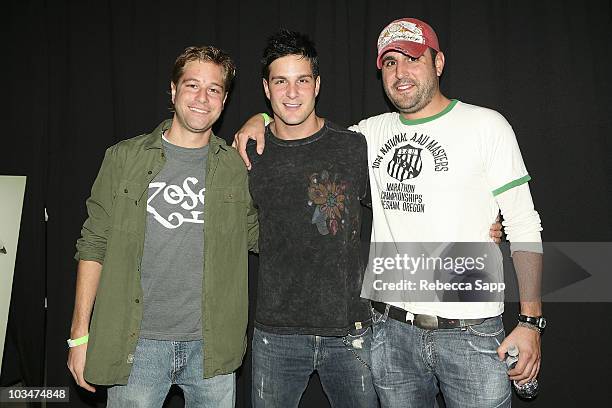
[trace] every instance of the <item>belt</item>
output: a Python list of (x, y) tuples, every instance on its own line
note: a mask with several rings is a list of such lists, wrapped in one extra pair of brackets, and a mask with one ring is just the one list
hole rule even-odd
[[(389, 309), (388, 316), (395, 320), (427, 330), (459, 328), (474, 325), (480, 324), (486, 320), (485, 318), (475, 319), (449, 319), (437, 316), (421, 314), (415, 314), (412, 320), (406, 320), (406, 317), (409, 312), (394, 306), (389, 305)], [(387, 305), (386, 303), (372, 301), (372, 307), (384, 316)]]

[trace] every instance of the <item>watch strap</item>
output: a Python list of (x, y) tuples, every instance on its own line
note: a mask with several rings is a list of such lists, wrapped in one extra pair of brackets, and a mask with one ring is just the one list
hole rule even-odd
[(518, 318), (519, 323), (523, 323), (534, 326), (536, 328), (541, 332), (543, 331), (546, 326), (546, 319), (542, 316), (529, 316), (520, 314), (519, 313)]

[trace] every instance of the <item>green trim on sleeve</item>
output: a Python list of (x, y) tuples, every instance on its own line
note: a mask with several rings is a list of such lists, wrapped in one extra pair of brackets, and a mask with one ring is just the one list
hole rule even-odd
[(496, 189), (492, 191), (493, 196), (496, 196), (508, 190), (521, 185), (531, 180), (531, 178), (529, 175), (525, 175), (525, 176), (510, 182), (501, 187)]
[(410, 120), (403, 117), (400, 112), (399, 118), (402, 124), (407, 125), (415, 125), (424, 123), (432, 121), (446, 114), (451, 111), (458, 101), (454, 99), (445, 107), (445, 109), (438, 113), (434, 115), (427, 117), (418, 119)]

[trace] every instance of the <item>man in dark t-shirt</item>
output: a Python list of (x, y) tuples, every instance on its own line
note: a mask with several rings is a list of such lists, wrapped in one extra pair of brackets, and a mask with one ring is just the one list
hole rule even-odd
[(261, 156), (250, 148), (249, 154), (253, 164), (249, 179), (250, 191), (259, 213), (260, 232), (259, 241), (260, 258), (257, 303), (253, 341), (253, 367), (252, 398), (254, 407), (296, 408), (312, 373), (317, 370), (324, 389), (333, 407), (377, 407), (378, 403), (371, 379), (370, 366), (371, 319), (368, 302), (359, 297), (364, 267), (360, 254), (361, 203), (368, 194), (367, 149), (365, 138), (315, 115), (315, 101), (320, 85), (317, 56), (313, 43), (303, 34), (282, 30), (270, 38), (262, 60), (264, 90), (271, 104), (275, 121), (266, 131), (267, 148)]

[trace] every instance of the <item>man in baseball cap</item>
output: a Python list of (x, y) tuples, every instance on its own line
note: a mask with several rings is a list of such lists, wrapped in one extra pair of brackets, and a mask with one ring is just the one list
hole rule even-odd
[[(370, 268), (366, 271), (361, 296), (372, 300), (375, 321), (372, 348), (372, 370), (374, 381), (382, 406), (432, 407), (437, 393), (442, 391), (447, 407), (508, 407), (511, 403), (510, 379), (523, 384), (536, 378), (540, 365), (540, 333), (544, 324), (539, 293), (542, 259), (540, 218), (534, 207), (527, 182), (530, 180), (512, 128), (502, 115), (492, 110), (449, 99), (441, 93), (439, 83), (445, 61), (436, 34), (428, 23), (412, 18), (403, 18), (392, 22), (383, 29), (378, 38), (377, 66), (380, 70), (386, 95), (399, 112), (387, 113), (366, 119), (350, 129), (366, 135), (370, 173), (373, 215), (371, 259), (376, 258), (386, 242), (392, 242), (400, 248), (407, 243), (467, 243), (472, 248), (490, 240), (485, 232), (501, 208), (519, 282), (522, 287), (534, 289), (532, 293), (521, 292), (521, 311), (517, 327), (505, 338), (502, 318), (504, 297), (484, 299), (472, 277), (479, 271), (468, 271), (445, 281), (457, 284), (460, 301), (447, 301), (444, 293), (435, 293), (435, 302), (424, 302), (413, 293), (403, 296), (377, 289), (373, 283), (386, 275), (374, 275)], [(502, 360), (512, 344), (519, 347), (521, 362), (509, 372)], [(501, 262), (487, 262), (488, 282), (504, 282)], [(396, 191), (410, 191), (398, 206), (390, 199)], [(501, 259), (500, 249), (491, 244), (489, 259)], [(437, 280), (451, 273), (444, 271), (433, 277)]]

